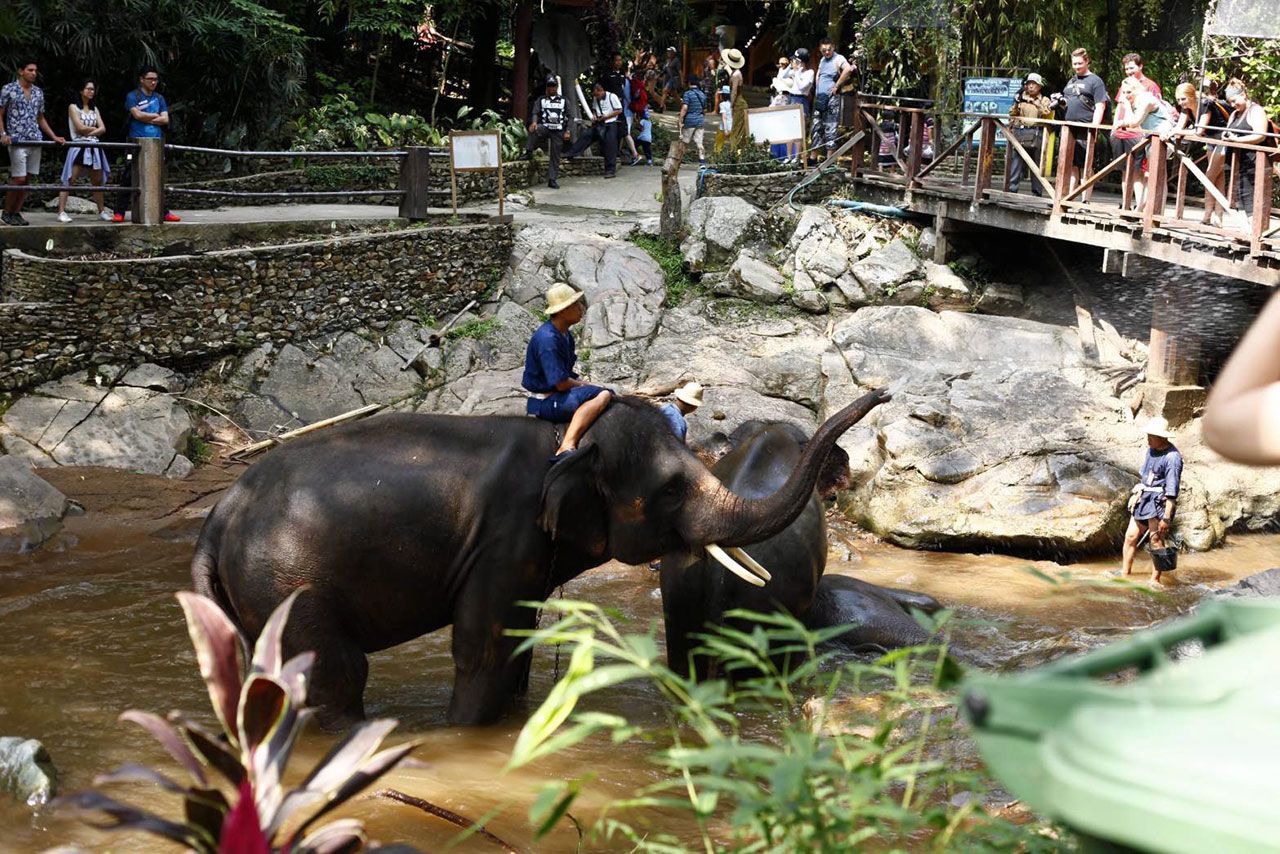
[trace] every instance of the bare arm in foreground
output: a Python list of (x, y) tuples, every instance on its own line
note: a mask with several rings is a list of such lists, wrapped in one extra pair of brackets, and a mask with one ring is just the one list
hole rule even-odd
[(1251, 465), (1280, 465), (1280, 293), (1269, 301), (1234, 351), (1216, 382), (1208, 399), (1202, 430), (1205, 441), (1213, 449), (1228, 459)]

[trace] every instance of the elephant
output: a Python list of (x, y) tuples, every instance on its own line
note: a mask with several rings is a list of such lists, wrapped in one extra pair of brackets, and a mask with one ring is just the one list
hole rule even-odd
[(241, 476), (211, 511), (198, 538), (191, 570), (195, 592), (214, 598), (250, 639), (257, 637), (275, 606), (295, 590), (306, 588), (296, 601), (284, 637), (286, 652), (316, 652), (308, 699), (322, 725), (333, 730), (363, 718), (368, 655), (451, 625), (454, 681), (447, 717), (454, 726), (496, 722), (527, 686), (531, 654), (514, 655), (520, 640), (507, 631), (533, 629), (536, 612), (520, 603), (546, 599), (555, 587), (611, 559), (639, 565), (679, 549), (710, 554), (726, 568), (763, 585), (769, 572), (743, 556), (742, 546), (772, 537), (804, 511), (827, 453), (845, 431), (890, 396), (878, 389), (852, 402), (822, 424), (780, 489), (755, 501), (728, 491), (674, 434), (656, 407), (644, 398), (619, 395), (589, 429), (576, 452), (552, 465), (547, 460), (558, 443), (557, 424), (526, 417), (395, 413), (329, 428), (275, 449)]
[[(822, 501), (848, 482), (848, 456), (837, 446), (831, 448), (818, 473), (817, 489), (809, 494), (800, 513), (781, 531), (744, 549), (747, 555), (768, 568), (773, 579), (761, 589), (709, 571), (705, 559), (688, 552), (664, 555), (660, 573), (668, 662), (674, 672), (704, 678), (712, 674), (706, 659), (691, 655), (699, 643), (695, 636), (709, 623), (725, 623), (724, 614), (736, 609), (760, 612), (786, 611), (813, 629), (855, 623), (829, 643), (848, 649), (882, 648), (914, 645), (928, 641), (928, 634), (909, 614), (912, 607), (932, 614), (942, 606), (928, 595), (884, 588), (844, 576), (824, 576), (828, 549), (825, 510)], [(729, 436), (714, 434), (700, 448), (704, 459), (717, 457), (710, 471), (732, 492), (745, 500), (765, 500), (783, 487), (795, 465), (811, 451), (809, 437), (796, 425), (784, 422), (747, 421)]]

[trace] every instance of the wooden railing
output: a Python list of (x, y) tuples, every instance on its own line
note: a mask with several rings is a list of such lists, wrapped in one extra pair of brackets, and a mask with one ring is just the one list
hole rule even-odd
[[(1060, 218), (1085, 213), (1135, 220), (1146, 238), (1158, 229), (1180, 228), (1248, 245), (1250, 255), (1272, 250), (1280, 227), (1274, 222), (1272, 196), (1277, 136), (1269, 133), (1260, 145), (1200, 136), (1192, 131), (1179, 132), (1168, 139), (1148, 134), (1130, 151), (1095, 169), (1096, 153), (1114, 127), (1056, 120), (1022, 120), (1041, 132), (1040, 158), (1033, 157), (1018, 139), (1007, 116), (939, 112), (879, 96), (859, 94), (851, 121), (845, 122), (866, 134), (852, 152), (851, 175), (873, 183), (901, 186), (908, 198), (917, 191), (970, 200), (971, 205), (999, 204), (1042, 208), (1047, 217)], [(1187, 216), (1189, 210), (1211, 197), (1224, 212), (1224, 224), (1218, 227)], [(1011, 168), (1016, 158), (1023, 162), (1026, 181), (1042, 191), (1042, 199), (1010, 192)], [(1209, 145), (1225, 149), (1226, 165), (1218, 185), (1208, 179), (1203, 161)], [(1238, 211), (1235, 176), (1243, 169), (1252, 190), (1251, 210)], [(1076, 182), (1062, 165), (1071, 163), (1075, 141), (1084, 137), (1086, 148), (1085, 163)], [(1148, 162), (1144, 197), (1136, 208), (1132, 188), (1144, 159)], [(880, 127), (887, 113), (896, 116), (897, 135), (893, 138)], [(1198, 161), (1189, 151), (1197, 142), (1205, 146)], [(1003, 182), (998, 176), (998, 160), (1003, 159)], [(1095, 196), (1105, 185), (1109, 192)], [(931, 143), (932, 158), (925, 156)]]

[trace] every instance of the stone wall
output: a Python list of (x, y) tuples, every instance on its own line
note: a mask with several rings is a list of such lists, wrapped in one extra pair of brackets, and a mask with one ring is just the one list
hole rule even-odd
[[(787, 193), (806, 176), (804, 170), (787, 171), (749, 175), (725, 174), (709, 172), (705, 177), (702, 196), (738, 196), (761, 208), (766, 209), (786, 200)], [(830, 172), (824, 174), (816, 181), (797, 192), (794, 200), (798, 203), (810, 204), (816, 203), (851, 185), (845, 172)]]
[(14, 249), (6, 250), (0, 290), (0, 391), (18, 390), (92, 364), (153, 362), (176, 367), (191, 366), (266, 342), (282, 343), (342, 330), (382, 326), (423, 309), (437, 315), (455, 311), (499, 280), (508, 263), (513, 237), (509, 223), (411, 229), (280, 245), (159, 258), (94, 261), (70, 261), (36, 257)]

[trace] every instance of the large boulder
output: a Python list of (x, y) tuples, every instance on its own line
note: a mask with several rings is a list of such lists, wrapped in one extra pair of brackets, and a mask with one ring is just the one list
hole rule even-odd
[(925, 278), (925, 294), (928, 307), (938, 311), (949, 310), (967, 311), (973, 305), (973, 296), (966, 281), (945, 265), (931, 262), (924, 262)]
[(692, 245), (699, 243), (705, 244), (705, 269), (721, 269), (732, 261), (741, 247), (752, 240), (764, 227), (764, 214), (760, 209), (740, 197), (726, 196), (722, 197), (703, 197), (694, 201), (689, 209), (687, 221), (689, 236), (686, 242), (686, 255), (695, 250)]
[(837, 227), (831, 214), (824, 208), (811, 206), (804, 209), (787, 248), (794, 258), (794, 268), (797, 273), (803, 272), (819, 287), (830, 285), (847, 272), (850, 260), (850, 250)]
[(182, 477), (191, 471), (191, 462), (183, 455), (192, 425), (190, 417), (172, 394), (122, 383), (112, 388), (65, 379), (40, 385), (33, 393), (14, 402), (0, 423), (0, 440), (7, 453), (19, 456), (34, 465), (79, 465), (117, 467), (145, 473)]
[(846, 510), (874, 531), (903, 546), (958, 549), (993, 548), (1027, 552), (1083, 553), (1113, 547), (1124, 529), (1124, 499), (1135, 478), (1128, 463), (1141, 438), (1116, 401), (1085, 380), (1080, 349), (1074, 330), (1015, 320), (912, 308), (880, 307), (863, 310), (838, 323), (832, 339), (843, 356), (853, 384), (829, 382), (824, 410), (830, 413), (864, 389), (889, 385), (895, 396), (841, 442), (850, 455), (857, 487), (843, 498)]
[(1267, 598), (1280, 597), (1280, 568), (1273, 568), (1247, 577), (1230, 586), (1214, 592), (1214, 596), (1218, 598)]
[(24, 552), (35, 548), (57, 533), (69, 508), (68, 498), (34, 472), (29, 464), (14, 456), (0, 456), (0, 552)]
[(902, 239), (894, 239), (882, 248), (876, 250), (851, 266), (852, 275), (873, 292), (887, 292), (899, 285), (915, 277), (920, 268), (920, 260)]
[(762, 303), (775, 303), (784, 298), (785, 281), (780, 271), (748, 249), (744, 249), (735, 261), (728, 275), (714, 285), (714, 293), (726, 296), (731, 296)]
[(31, 806), (43, 805), (56, 793), (58, 775), (47, 751), (42, 743), (36, 740), (0, 735), (0, 789), (15, 799)]

